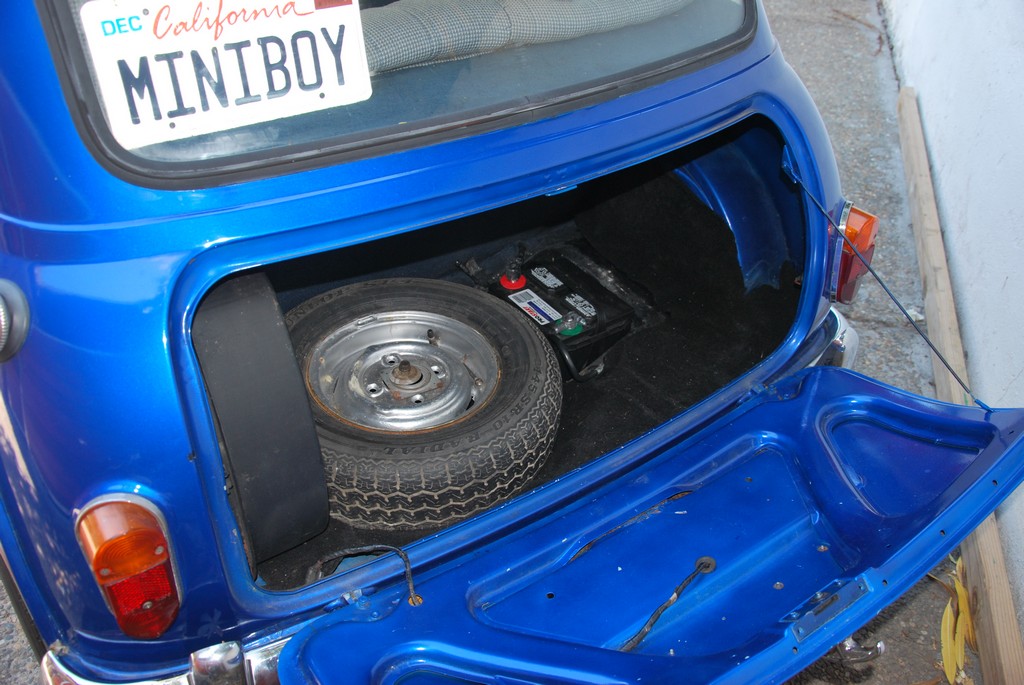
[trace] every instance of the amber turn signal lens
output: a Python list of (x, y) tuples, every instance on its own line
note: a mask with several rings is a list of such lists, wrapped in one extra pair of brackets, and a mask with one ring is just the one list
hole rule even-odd
[(836, 298), (839, 302), (847, 304), (852, 302), (856, 294), (861, 279), (868, 269), (851, 247), (851, 243), (869, 265), (873, 256), (878, 226), (878, 218), (855, 207), (851, 207), (844, 227), (847, 240), (843, 244)]
[(83, 511), (77, 524), (77, 535), (96, 582), (123, 632), (132, 637), (147, 639), (159, 637), (170, 627), (177, 615), (180, 605), (171, 554), (164, 526), (152, 509), (136, 501), (112, 500), (92, 504)]

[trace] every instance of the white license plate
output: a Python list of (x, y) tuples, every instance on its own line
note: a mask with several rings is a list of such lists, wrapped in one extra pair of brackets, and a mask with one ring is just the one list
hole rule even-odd
[(119, 144), (128, 149), (222, 131), (367, 100), (372, 94), (357, 0), (90, 0), (80, 10), (81, 27), (110, 129)]

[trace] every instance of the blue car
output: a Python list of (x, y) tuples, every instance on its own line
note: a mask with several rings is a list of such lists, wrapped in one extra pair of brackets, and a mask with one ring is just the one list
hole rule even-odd
[(49, 685), (297, 685), (301, 683), (764, 683), (785, 680), (847, 638), (936, 564), (1024, 478), (1024, 411), (946, 405), (901, 392), (851, 372), (857, 336), (831, 304), (851, 301), (873, 250), (877, 221), (844, 198), (827, 134), (807, 93), (782, 56), (756, 0), (37, 0), (4, 3), (0, 71), (0, 572)]

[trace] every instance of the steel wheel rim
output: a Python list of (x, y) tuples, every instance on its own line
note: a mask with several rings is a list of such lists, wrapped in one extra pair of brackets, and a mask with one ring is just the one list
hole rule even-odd
[(404, 310), (370, 315), (344, 324), (324, 336), (312, 349), (306, 373), (306, 384), (311, 396), (329, 414), (346, 423), (370, 430), (400, 432), (431, 430), (459, 421), (476, 413), (489, 402), (500, 380), (500, 361), (492, 345), (477, 331), (462, 321), (435, 312)]

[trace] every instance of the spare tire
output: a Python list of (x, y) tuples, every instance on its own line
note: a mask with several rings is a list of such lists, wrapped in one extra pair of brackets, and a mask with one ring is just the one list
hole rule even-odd
[(364, 529), (421, 530), (454, 522), (519, 492), (544, 463), (557, 429), (562, 397), (560, 370), (553, 350), (535, 325), (508, 303), (476, 289), (443, 281), (408, 278), (361, 282), (320, 294), (290, 311), (286, 319), (313, 411), (327, 476), (332, 516)]

